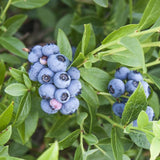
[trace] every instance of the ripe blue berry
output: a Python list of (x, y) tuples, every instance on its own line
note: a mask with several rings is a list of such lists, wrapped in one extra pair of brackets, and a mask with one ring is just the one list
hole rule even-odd
[(66, 103), (70, 98), (70, 94), (68, 90), (66, 89), (57, 89), (55, 93), (55, 99), (61, 103)]
[(74, 98), (70, 98), (69, 101), (63, 104), (61, 109), (60, 112), (65, 115), (68, 115), (73, 113), (78, 109), (79, 105), (79, 100), (77, 98), (73, 97)]
[(41, 102), (41, 107), (43, 111), (49, 114), (54, 114), (58, 112), (58, 110), (54, 109), (55, 108), (51, 106), (48, 100), (42, 99)]
[(68, 59), (68, 58), (61, 54), (58, 54), (54, 55), (50, 55), (48, 58), (47, 63), (49, 68), (54, 72), (66, 71), (66, 70), (70, 63)]
[(126, 104), (122, 103), (115, 102), (112, 107), (112, 109), (115, 115), (119, 116), (121, 119), (122, 115), (125, 105)]
[(77, 79), (77, 81), (80, 77), (80, 72), (76, 67), (72, 67), (66, 72), (70, 75), (71, 79)]
[(138, 86), (139, 82), (134, 80), (129, 80), (125, 85), (125, 87), (126, 91), (130, 93), (131, 94), (135, 91)]
[(33, 63), (38, 62), (40, 57), (42, 57), (42, 53), (41, 48), (43, 48), (39, 45), (37, 45), (33, 47), (29, 53), (28, 58), (29, 62)]
[(81, 88), (82, 88), (81, 84), (79, 80), (72, 80), (68, 88), (67, 88), (72, 98), (73, 97), (74, 97), (80, 94), (81, 92)]
[(151, 90), (147, 82), (143, 81), (141, 81), (141, 82), (143, 86), (146, 97), (147, 98), (148, 98), (151, 92)]
[(33, 81), (37, 81), (38, 79), (38, 75), (40, 71), (44, 68), (44, 66), (38, 62), (37, 62), (33, 64), (30, 69), (28, 73), (29, 74), (29, 78)]
[(44, 84), (40, 86), (39, 89), (39, 94), (42, 98), (47, 99), (53, 99), (54, 97), (54, 95), (56, 88), (53, 84)]
[(154, 117), (154, 113), (153, 109), (149, 106), (147, 106), (146, 112), (148, 116), (150, 122), (151, 121), (152, 121)]
[(66, 88), (70, 85), (71, 79), (69, 75), (68, 76), (67, 72), (57, 72), (54, 76), (54, 78), (53, 78), (55, 86), (59, 88)]
[(42, 49), (43, 55), (48, 56), (52, 55), (53, 54), (58, 54), (59, 52), (59, 47), (56, 45), (51, 43), (49, 44), (48, 44), (42, 47)]
[(120, 97), (123, 93), (124, 95), (125, 90), (125, 86), (122, 80), (118, 79), (113, 79), (109, 82), (108, 87), (108, 89), (110, 94), (115, 97)]
[(134, 71), (130, 71), (128, 74), (128, 80), (142, 81), (143, 79), (143, 78), (140, 72), (137, 72), (135, 69)]
[(131, 71), (129, 69), (125, 67), (120, 67), (122, 68), (118, 68), (115, 73), (115, 78), (123, 80), (127, 79), (128, 73)]
[(54, 72), (49, 69), (50, 68), (44, 68), (39, 72), (38, 76), (38, 80), (41, 84), (48, 83), (52, 83), (53, 81)]

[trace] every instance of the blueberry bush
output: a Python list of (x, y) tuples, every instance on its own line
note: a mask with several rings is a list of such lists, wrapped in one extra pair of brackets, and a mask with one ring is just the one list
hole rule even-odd
[(159, 160), (160, 158), (160, 82), (160, 52), (158, 47), (160, 46), (159, 36), (160, 30), (160, 0), (37, 0), (0, 0), (0, 58), (0, 159), (5, 160), (98, 160)]

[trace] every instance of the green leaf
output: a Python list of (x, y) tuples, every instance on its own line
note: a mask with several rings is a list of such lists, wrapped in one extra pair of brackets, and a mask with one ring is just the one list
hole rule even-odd
[(75, 66), (76, 67), (80, 65), (85, 61), (85, 57), (83, 53), (80, 52), (78, 56), (77, 56), (75, 60), (74, 58), (73, 64), (72, 62), (71, 66)]
[(17, 56), (9, 54), (10, 53), (4, 53), (0, 54), (0, 59), (1, 59), (5, 62), (11, 64), (16, 65), (21, 63), (21, 61)]
[(5, 92), (10, 95), (15, 96), (20, 96), (25, 95), (26, 91), (27, 93), (27, 88), (25, 87), (26, 86), (20, 83), (13, 83), (11, 84), (5, 88)]
[(13, 103), (12, 101), (8, 108), (6, 108), (4, 112), (0, 115), (0, 123), (1, 121), (0, 126), (0, 131), (4, 130), (7, 126), (11, 120), (13, 111)]
[(12, 126), (10, 126), (1, 132), (0, 133), (0, 145), (5, 145), (3, 144), (7, 143), (11, 136), (12, 132)]
[(154, 136), (160, 139), (160, 133), (159, 135), (160, 131), (160, 120), (158, 121), (154, 121), (153, 124), (153, 133), (156, 135)]
[(19, 8), (27, 9), (31, 9), (41, 7), (44, 5), (50, 1), (48, 0), (39, 0), (37, 4), (37, 0), (25, 0), (27, 1), (21, 0), (12, 0), (12, 5)]
[(28, 56), (27, 53), (22, 50), (22, 49), (26, 47), (24, 45), (19, 39), (12, 37), (0, 37), (0, 44), (6, 49), (12, 53), (22, 58), (27, 59)]
[(123, 110), (122, 118), (121, 120), (122, 124), (126, 125), (130, 123), (131, 122), (136, 119), (141, 111), (142, 110), (146, 110), (147, 104), (147, 102), (143, 87), (141, 83), (140, 82), (136, 90), (135, 91), (131, 96), (125, 105), (124, 112)]
[(121, 134), (121, 132), (118, 128), (114, 127), (112, 128), (111, 139), (111, 143), (113, 152), (115, 159), (116, 160), (122, 160), (123, 153), (124, 151), (123, 147), (123, 143), (122, 143), (120, 138)]
[(54, 142), (56, 143), (52, 144), (52, 146), (43, 153), (37, 160), (58, 160), (59, 151), (57, 150), (59, 150), (58, 146), (58, 142)]
[(137, 119), (137, 123), (139, 128), (143, 128), (147, 126), (149, 122), (149, 120), (148, 116), (145, 111), (141, 111)]
[(146, 137), (145, 133), (143, 132), (134, 132), (136, 133), (132, 132), (130, 133), (129, 134), (129, 135), (134, 143), (138, 146), (145, 149), (149, 149), (150, 148), (150, 144)]
[(156, 86), (160, 89), (160, 79), (152, 74), (148, 74), (147, 76), (153, 81)]
[(4, 24), (3, 25), (6, 29), (8, 31), (4, 32), (0, 31), (0, 35), (4, 37), (7, 36), (11, 36), (15, 33), (17, 32), (17, 31), (21, 26), (27, 18), (27, 16), (22, 14), (18, 14), (20, 15), (16, 15), (6, 20)]
[(82, 86), (82, 92), (81, 96), (86, 102), (92, 106), (94, 106), (94, 108), (98, 108), (99, 106), (99, 102), (98, 97), (96, 93), (93, 88), (86, 83), (85, 84), (82, 80), (81, 82)]
[(73, 144), (77, 139), (80, 133), (80, 129), (78, 129), (76, 130), (70, 134), (69, 135), (59, 142), (59, 149), (61, 150), (65, 150), (63, 149), (67, 148)]
[(23, 76), (24, 82), (27, 88), (30, 89), (31, 89), (32, 85), (31, 81), (27, 75), (25, 74), (23, 74)]
[(28, 115), (28, 116), (22, 124), (18, 126), (18, 132), (23, 143), (24, 144), (28, 142), (31, 136), (32, 136), (36, 129), (37, 128), (38, 120), (39, 116), (38, 118), (38, 112), (33, 108), (31, 108), (31, 110), (29, 114)]
[(83, 160), (83, 155), (82, 150), (80, 145), (79, 145), (76, 150), (75, 152), (74, 159), (75, 160)]
[(106, 91), (107, 85), (108, 84), (110, 79), (110, 75), (106, 72), (105, 72), (102, 70), (98, 68), (94, 67), (93, 67), (89, 69), (84, 68), (80, 68), (81, 77), (95, 88), (96, 90), (101, 91)]
[(159, 17), (160, 13), (159, 7), (160, 5), (160, 1), (158, 0), (150, 0), (148, 3), (146, 8), (143, 14), (143, 18), (142, 16), (140, 23), (139, 21), (139, 30), (143, 30), (149, 27), (156, 22), (156, 21)]
[(102, 7), (107, 8), (108, 6), (108, 0), (93, 0), (96, 4)]
[(13, 68), (9, 68), (9, 70), (11, 74), (12, 77), (17, 81), (21, 83), (23, 83), (23, 71)]
[(72, 60), (72, 51), (71, 46), (68, 39), (65, 34), (61, 29), (59, 29), (57, 41), (58, 46), (60, 50), (60, 53), (64, 55), (70, 60)]
[(107, 36), (102, 42), (102, 44), (105, 44), (119, 39), (130, 34), (135, 32), (136, 31), (138, 27), (137, 28), (137, 24), (131, 24), (129, 25), (123, 26), (117, 30), (114, 31)]
[[(125, 37), (121, 39), (120, 38), (119, 44), (120, 44), (125, 47), (128, 51), (129, 52), (130, 52), (132, 56), (131, 57), (127, 57), (127, 59), (124, 58), (126, 56), (121, 56), (124, 57), (122, 58), (126, 60), (123, 61), (128, 61), (130, 60), (131, 62), (131, 59), (137, 62), (137, 66), (138, 65), (142, 67), (144, 72), (146, 72), (145, 61), (144, 57), (144, 53), (139, 41), (138, 40), (137, 38), (131, 37)], [(122, 62), (125, 63), (127, 62)]]
[(83, 126), (83, 124), (88, 115), (86, 112), (81, 112), (77, 117), (77, 123), (81, 126)]
[(28, 115), (30, 111), (31, 107), (31, 95), (29, 91), (28, 93), (21, 98), (20, 104), (19, 104), (17, 113), (15, 119), (15, 125), (17, 126), (23, 123), (26, 118)]
[(82, 88), (83, 88), (82, 91), (81, 97), (87, 102), (88, 108), (90, 115), (90, 127), (89, 131), (90, 129), (90, 133), (94, 125), (97, 121), (96, 118), (96, 113), (97, 109), (99, 106), (99, 100), (97, 95), (91, 86), (88, 85), (82, 81), (81, 80)]
[(6, 69), (5, 65), (3, 61), (0, 61), (0, 75), (1, 73), (0, 78), (0, 85), (2, 85), (5, 78), (5, 75)]
[(84, 24), (84, 31), (82, 39), (82, 52), (85, 56), (86, 55), (95, 48), (96, 44), (96, 38), (94, 34), (94, 31), (91, 24)]
[(52, 10), (50, 8), (46, 7), (42, 7), (40, 8), (39, 8), (35, 11), (37, 11), (37, 16), (44, 26), (47, 27), (51, 28), (55, 27), (56, 20), (56, 16), (55, 15), (53, 11), (52, 13)]
[(150, 160), (155, 160), (156, 158), (160, 153), (160, 148), (159, 150), (160, 143), (160, 139), (156, 137), (154, 137), (151, 144), (150, 149), (151, 156)]
[(98, 141), (97, 137), (93, 134), (87, 134), (83, 135), (83, 136), (88, 145), (94, 145), (98, 143)]
[(68, 122), (72, 120), (72, 117), (69, 116), (65, 117), (67, 116), (63, 116), (61, 117), (57, 117), (55, 122), (54, 122), (52, 126), (48, 131), (45, 136), (46, 137), (53, 138), (57, 137), (57, 135), (61, 134), (67, 126)]
[(69, 35), (71, 32), (71, 27), (70, 26), (73, 19), (73, 14), (68, 14), (64, 16), (57, 22), (57, 24), (55, 28), (55, 32), (54, 33), (55, 39), (57, 39), (58, 31), (60, 29), (64, 31), (66, 35)]

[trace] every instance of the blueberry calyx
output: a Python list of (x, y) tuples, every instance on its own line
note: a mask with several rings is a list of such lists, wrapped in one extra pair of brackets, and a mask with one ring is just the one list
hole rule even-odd
[(49, 82), (51, 78), (49, 75), (44, 74), (42, 77), (42, 80), (45, 82)]
[(68, 93), (64, 92), (66, 93), (64, 93), (61, 95), (61, 99), (62, 101), (66, 101), (67, 100), (69, 96)]
[(59, 78), (64, 81), (68, 81), (69, 79), (68, 75), (64, 73), (60, 74), (60, 77)]
[(64, 56), (60, 55), (57, 56), (58, 61), (65, 62), (66, 60)]
[(113, 94), (116, 92), (114, 90), (111, 84), (109, 87), (109, 92)]
[(134, 87), (137, 87), (139, 83), (140, 82), (134, 81), (133, 82)]

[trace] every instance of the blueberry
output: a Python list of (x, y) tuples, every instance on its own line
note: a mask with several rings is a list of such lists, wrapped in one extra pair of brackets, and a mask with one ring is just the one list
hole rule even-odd
[(54, 72), (49, 69), (50, 68), (44, 68), (39, 72), (38, 76), (38, 80), (41, 84), (48, 83), (52, 83), (53, 81)]
[(76, 52), (76, 47), (72, 46), (72, 58), (73, 60)]
[(122, 80), (118, 79), (113, 79), (109, 82), (108, 87), (108, 89), (110, 94), (115, 97), (120, 97), (123, 93), (124, 95), (125, 90), (125, 86)]
[(57, 89), (55, 93), (55, 99), (61, 103), (66, 103), (70, 98), (70, 94), (68, 90), (66, 89)]
[(122, 68), (118, 68), (115, 73), (115, 78), (123, 80), (127, 79), (128, 73), (131, 71), (129, 69), (125, 67), (120, 67)]
[(28, 58), (29, 62), (33, 63), (38, 62), (40, 57), (42, 57), (42, 53), (41, 48), (43, 48), (39, 45), (37, 45), (33, 47), (29, 53)]
[(28, 73), (29, 74), (29, 78), (33, 81), (37, 81), (38, 79), (38, 75), (40, 71), (44, 68), (44, 66), (38, 62), (37, 62), (33, 64), (30, 69)]
[(128, 74), (128, 80), (142, 81), (143, 79), (143, 78), (140, 72), (137, 72), (135, 69), (134, 71), (130, 71)]
[(77, 81), (80, 77), (80, 72), (76, 67), (72, 67), (66, 72), (70, 75), (71, 79), (77, 79)]
[(58, 54), (59, 52), (59, 47), (56, 45), (51, 43), (49, 44), (48, 44), (42, 47), (42, 49), (43, 55), (48, 56), (52, 55), (53, 54)]
[(72, 114), (73, 113), (78, 109), (79, 105), (79, 100), (77, 98), (73, 97), (74, 98), (70, 98), (69, 101), (63, 104), (61, 109), (60, 112), (65, 115)]
[(51, 107), (52, 107), (56, 110), (60, 110), (62, 106), (62, 103), (61, 103), (55, 99), (51, 99), (49, 102)]
[(47, 99), (53, 99), (54, 97), (54, 95), (56, 88), (53, 84), (44, 84), (40, 86), (39, 89), (39, 94), (42, 98)]
[(57, 113), (58, 110), (54, 109), (55, 108), (50, 105), (48, 100), (42, 99), (41, 102), (41, 107), (43, 111), (49, 114), (53, 114)]
[(49, 68), (54, 72), (66, 71), (66, 70), (70, 63), (68, 58), (61, 54), (57, 54), (55, 55), (50, 55), (48, 58), (47, 63)]
[(126, 104), (122, 103), (115, 102), (112, 107), (112, 109), (115, 115), (119, 116), (121, 119), (122, 115), (125, 105)]
[(147, 98), (148, 98), (151, 92), (151, 90), (147, 82), (143, 81), (141, 81), (141, 82), (143, 86), (146, 97)]
[(68, 88), (67, 88), (72, 98), (73, 97), (79, 95), (81, 92), (81, 88), (82, 88), (81, 84), (79, 80), (72, 80)]
[(53, 78), (55, 86), (59, 88), (66, 88), (70, 85), (71, 79), (69, 75), (68, 76), (67, 72), (57, 72), (54, 76), (54, 78)]
[[(146, 112), (148, 116), (150, 122), (151, 121), (152, 121), (154, 117), (154, 113), (153, 109), (149, 106), (147, 106)], [(136, 127), (137, 127), (137, 120), (134, 120), (133, 122), (133, 126)]]
[(154, 113), (153, 109), (149, 106), (147, 106), (146, 112), (148, 116), (150, 122), (151, 121), (152, 121), (154, 117)]
[(125, 87), (126, 91), (130, 93), (131, 94), (135, 91), (138, 86), (139, 82), (134, 80), (129, 80), (125, 85)]

